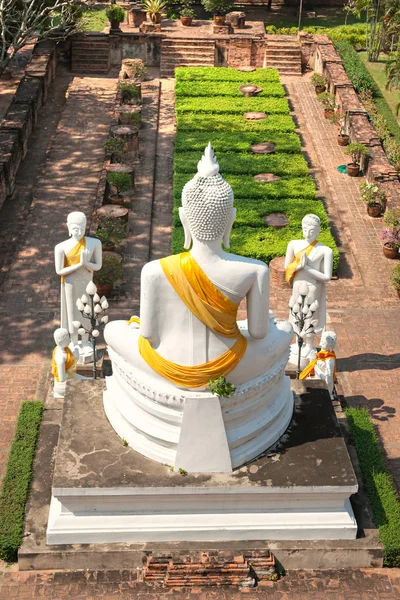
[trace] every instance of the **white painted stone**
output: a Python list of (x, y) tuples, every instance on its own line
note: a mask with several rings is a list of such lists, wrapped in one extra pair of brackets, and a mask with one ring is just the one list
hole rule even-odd
[[(326, 385), (332, 399), (334, 399), (334, 383), (335, 361), (334, 357), (323, 360), (317, 360), (314, 370), (315, 374), (315, 378), (322, 380)], [(334, 351), (337, 339), (336, 334), (332, 331), (327, 331), (322, 334), (320, 345), (322, 350)]]

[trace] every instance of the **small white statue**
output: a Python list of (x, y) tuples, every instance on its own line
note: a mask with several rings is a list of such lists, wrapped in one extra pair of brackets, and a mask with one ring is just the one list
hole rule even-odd
[[(291, 240), (287, 248), (285, 260), (286, 282), (293, 287), (292, 296), (296, 299), (300, 294), (300, 288), (304, 282), (308, 285), (309, 293), (309, 299), (313, 301), (317, 300), (318, 308), (313, 315), (313, 321), (318, 321), (312, 332), (306, 335), (301, 355), (306, 360), (315, 356), (314, 340), (315, 334), (323, 332), (326, 322), (326, 283), (332, 278), (333, 262), (333, 251), (318, 241), (318, 236), (320, 232), (320, 220), (318, 216), (313, 214), (307, 214), (302, 221), (303, 240)], [(297, 363), (298, 345), (292, 344), (290, 362)], [(294, 323), (293, 315), (289, 314), (289, 322)]]
[(54, 377), (54, 389), (53, 394), (55, 398), (63, 398), (65, 394), (66, 384), (67, 379), (76, 377), (77, 360), (79, 355), (78, 349), (75, 349), (73, 353), (69, 347), (70, 341), (70, 335), (67, 329), (63, 328), (59, 328), (55, 330), (53, 335), (56, 346), (53, 351), (52, 358), (52, 373)]
[[(67, 329), (72, 339), (71, 346), (78, 348), (81, 356), (93, 356), (93, 351), (86, 335), (82, 337), (83, 344), (78, 345), (78, 333), (72, 322), (81, 320), (82, 316), (76, 305), (76, 300), (85, 294), (87, 285), (93, 279), (93, 272), (102, 269), (102, 246), (100, 240), (93, 238), (85, 237), (86, 217), (83, 212), (71, 212), (67, 218), (67, 222), (70, 239), (55, 245), (55, 263), (56, 273), (61, 276), (61, 327)], [(83, 357), (82, 362), (86, 362)]]
[(306, 379), (312, 372), (314, 369), (315, 378), (319, 379), (325, 382), (332, 399), (334, 399), (334, 383), (336, 376), (336, 355), (334, 351), (337, 339), (336, 333), (332, 331), (325, 331), (321, 337), (321, 350), (316, 354), (316, 358), (307, 365), (300, 375), (300, 379)]

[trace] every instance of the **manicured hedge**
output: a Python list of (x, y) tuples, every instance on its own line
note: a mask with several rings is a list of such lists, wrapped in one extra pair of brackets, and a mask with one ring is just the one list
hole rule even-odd
[(273, 114), (289, 114), (289, 106), (286, 98), (262, 98), (258, 97), (252, 98), (245, 98), (219, 97), (215, 96), (213, 97), (204, 97), (198, 98), (196, 97), (178, 98), (176, 102), (176, 109), (178, 114), (189, 113), (192, 115), (197, 113), (224, 114), (237, 114), (242, 116), (245, 113), (251, 111), (262, 111), (268, 115)]
[[(220, 153), (218, 157), (221, 173), (228, 174), (256, 175), (262, 173), (273, 173), (277, 175), (289, 175), (296, 177), (308, 175), (308, 166), (306, 161), (301, 154), (293, 155), (280, 154), (262, 155), (258, 155), (238, 153)], [(197, 170), (197, 164), (199, 160), (199, 151), (192, 152), (175, 153), (174, 162), (174, 169), (176, 173), (190, 173), (194, 175)]]
[(278, 71), (275, 69), (267, 69), (261, 68), (251, 72), (241, 72), (233, 68), (198, 67), (178, 67), (175, 72), (177, 82), (193, 80), (199, 81), (203, 80), (219, 82), (225, 81), (238, 82), (242, 85), (246, 83), (254, 83), (258, 84), (264, 82), (280, 82)]
[(275, 153), (299, 153), (301, 150), (301, 144), (298, 135), (294, 133), (280, 133), (273, 131), (265, 133), (252, 132), (238, 133), (224, 132), (178, 131), (175, 140), (175, 152), (198, 151), (202, 152), (212, 137), (212, 144), (216, 153), (227, 152), (236, 152), (240, 153), (245, 152), (251, 153), (251, 145), (264, 142), (271, 142), (275, 144)]
[[(222, 96), (237, 97), (244, 98), (243, 94), (238, 90), (242, 84), (238, 82), (220, 82), (216, 85), (214, 82), (204, 81), (181, 81), (176, 84), (175, 91), (176, 97), (207, 97)], [(257, 96), (258, 98), (263, 97), (285, 97), (285, 92), (283, 87), (280, 83), (274, 82), (252, 82), (262, 87), (262, 91)]]
[[(346, 25), (328, 28), (317, 26), (304, 27), (302, 30), (313, 34), (325, 34), (333, 40), (345, 40), (358, 50), (366, 49), (366, 24), (361, 24), (350, 25)], [(273, 25), (268, 25), (266, 28), (266, 33), (270, 34), (287, 35), (297, 35), (298, 31), (298, 27), (288, 27), (278, 28)]]
[(291, 115), (272, 114), (263, 120), (257, 121), (247, 121), (241, 115), (221, 116), (223, 115), (202, 114), (199, 118), (199, 114), (181, 113), (177, 113), (177, 125), (178, 131), (191, 131), (224, 132), (240, 133), (245, 132), (293, 132), (297, 129)]
[(381, 447), (372, 422), (367, 409), (347, 408), (345, 411), (353, 440), (357, 453), (366, 489), (372, 508), (375, 523), (379, 530), (380, 540), (384, 546), (384, 564), (388, 567), (400, 568), (400, 504), (393, 479), (387, 468)]
[(357, 92), (361, 92), (366, 90), (370, 90), (376, 96), (379, 92), (374, 80), (355, 49), (351, 45), (349, 42), (342, 40), (335, 40), (334, 44), (341, 58), (347, 74)]
[(0, 499), (0, 559), (10, 562), (17, 560), (17, 552), (22, 540), (25, 511), (25, 507), (28, 496), (32, 472), (32, 467), (36, 442), (38, 435), (43, 406), (43, 402), (29, 401), (22, 404), (13, 441), (10, 452), (5, 476), (3, 481)]

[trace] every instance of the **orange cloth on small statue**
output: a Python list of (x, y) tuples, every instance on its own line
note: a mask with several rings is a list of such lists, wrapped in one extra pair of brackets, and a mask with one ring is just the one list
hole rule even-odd
[[(86, 240), (84, 235), (81, 240), (65, 255), (64, 262), (64, 268), (78, 264), (80, 260), (81, 251), (86, 248)], [(61, 282), (64, 283), (66, 275), (61, 275)]]
[(160, 260), (161, 265), (168, 280), (180, 298), (194, 315), (213, 332), (228, 338), (237, 340), (231, 348), (215, 359), (198, 365), (190, 366), (185, 366), (174, 363), (160, 356), (145, 338), (139, 336), (139, 351), (142, 357), (153, 370), (177, 385), (187, 387), (197, 387), (206, 386), (210, 380), (223, 375), (225, 376), (235, 368), (242, 358), (247, 348), (247, 339), (240, 333), (236, 320), (239, 305), (228, 298), (213, 284), (188, 251), (178, 255), (174, 255)]
[(293, 261), (286, 267), (285, 274), (286, 282), (290, 285), (296, 269), (300, 263), (301, 259), (301, 255), (305, 252), (307, 256), (309, 255), (318, 242), (318, 240), (316, 240), (304, 249), (297, 252)]
[(300, 374), (299, 377), (300, 380), (306, 379), (308, 375), (312, 373), (318, 360), (326, 360), (330, 358), (334, 358), (334, 377), (336, 380), (336, 355), (334, 351), (322, 350), (316, 353), (316, 358), (309, 363), (303, 370)]
[[(66, 356), (65, 369), (67, 374), (71, 377), (74, 377), (76, 373), (76, 360), (74, 355), (70, 349), (67, 347), (65, 348)], [(52, 373), (55, 378), (57, 382), (59, 382), (57, 362), (56, 364), (55, 355), (57, 347), (55, 347), (52, 354), (52, 361), (51, 365), (52, 369)]]

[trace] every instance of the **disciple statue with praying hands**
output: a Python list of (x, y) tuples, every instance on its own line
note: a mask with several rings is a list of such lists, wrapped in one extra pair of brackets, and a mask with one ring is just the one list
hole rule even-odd
[[(315, 334), (324, 330), (326, 322), (326, 283), (332, 278), (333, 260), (333, 253), (331, 249), (318, 241), (318, 236), (320, 232), (320, 220), (318, 216), (313, 214), (307, 214), (302, 221), (303, 240), (291, 240), (287, 248), (285, 262), (286, 280), (293, 288), (291, 297), (295, 299), (300, 296), (300, 288), (304, 282), (308, 287), (308, 297), (309, 303), (317, 301), (317, 309), (313, 315), (313, 321), (316, 322), (311, 332), (305, 335), (305, 344), (300, 355), (305, 359), (312, 357), (315, 352), (313, 345)], [(297, 354), (297, 344), (292, 346), (291, 358)], [(290, 313), (289, 320), (293, 323), (293, 317)], [(297, 362), (297, 359), (292, 361)]]
[(78, 333), (73, 324), (74, 321), (80, 321), (81, 315), (76, 305), (77, 300), (85, 293), (87, 285), (93, 279), (93, 272), (102, 268), (102, 248), (100, 240), (93, 238), (85, 237), (86, 223), (86, 216), (81, 212), (71, 212), (67, 218), (67, 222), (70, 239), (55, 245), (55, 263), (56, 273), (61, 276), (61, 327), (66, 329), (71, 337), (71, 346), (79, 348), (80, 354), (86, 354), (85, 350), (89, 344), (85, 338), (83, 345), (78, 346)]

